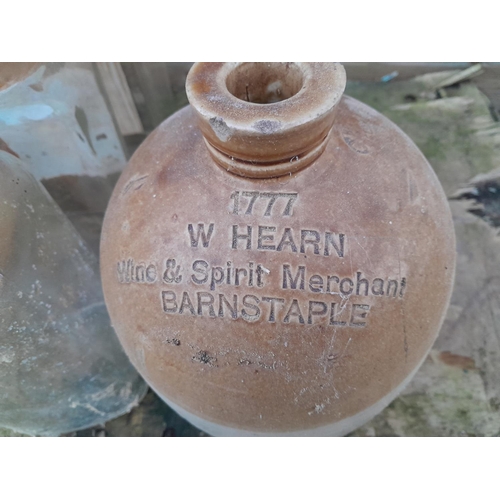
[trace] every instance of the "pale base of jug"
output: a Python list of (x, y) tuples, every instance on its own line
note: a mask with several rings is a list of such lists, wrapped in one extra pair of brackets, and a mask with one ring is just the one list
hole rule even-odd
[(358, 413), (349, 417), (331, 424), (324, 426), (287, 432), (264, 432), (252, 431), (221, 425), (205, 419), (187, 411), (158, 393), (159, 397), (170, 407), (182, 417), (194, 426), (212, 436), (219, 437), (330, 437), (338, 437), (346, 435), (368, 422), (379, 413), (387, 406), (400, 394), (415, 375), (423, 363), (427, 356), (422, 360), (403, 382), (373, 405)]

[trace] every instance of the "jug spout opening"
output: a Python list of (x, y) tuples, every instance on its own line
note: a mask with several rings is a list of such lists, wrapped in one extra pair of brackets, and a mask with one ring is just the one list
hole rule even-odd
[(337, 108), (345, 88), (346, 80), (344, 68), (338, 63), (247, 63), (197, 63), (191, 68), (186, 84), (188, 98), (198, 117), (198, 123), (212, 157), (216, 163), (230, 172), (244, 177), (255, 178), (271, 178), (294, 173), (310, 165), (325, 149), (334, 120)]
[(304, 74), (300, 66), (295, 63), (263, 63), (250, 62), (243, 63), (233, 68), (226, 78), (226, 84), (227, 88), (232, 95), (243, 101), (266, 105), (283, 101), (292, 97), (298, 93), (303, 87), (304, 83)]

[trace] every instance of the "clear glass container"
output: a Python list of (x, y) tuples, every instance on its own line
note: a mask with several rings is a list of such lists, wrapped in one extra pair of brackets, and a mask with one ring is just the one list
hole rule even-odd
[(26, 169), (18, 158), (4, 151), (0, 152), (0, 426), (31, 435), (56, 435), (96, 425), (129, 411), (146, 392), (146, 386), (126, 357), (112, 329), (103, 299), (97, 261), (73, 226), (44, 188)]

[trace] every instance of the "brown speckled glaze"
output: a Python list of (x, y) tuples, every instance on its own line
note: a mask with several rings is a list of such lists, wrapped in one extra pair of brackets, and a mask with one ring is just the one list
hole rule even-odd
[[(192, 103), (161, 124), (136, 152), (116, 187), (106, 215), (101, 246), (101, 266), (106, 302), (116, 331), (133, 364), (153, 388), (179, 412), (212, 434), (245, 435), (334, 435), (347, 433), (385, 407), (415, 372), (438, 335), (451, 294), (455, 265), (455, 238), (449, 208), (439, 181), (420, 151), (402, 131), (376, 111), (349, 97), (340, 98), (345, 84), (344, 69), (338, 64), (296, 63), (300, 88), (290, 83), (290, 98), (269, 104), (256, 103), (287, 92), (286, 68), (261, 63), (247, 72), (233, 73), (238, 64), (195, 64), (188, 78), (188, 94)], [(304, 156), (321, 141), (325, 143), (317, 158), (295, 170), (293, 158)], [(267, 75), (266, 86), (253, 95), (250, 88), (256, 73)], [(282, 133), (259, 130), (261, 120), (280, 121)], [(307, 75), (315, 75), (331, 84), (325, 92)], [(245, 102), (227, 91), (227, 87), (254, 102)], [(225, 124), (223, 141), (218, 137), (222, 120)], [(324, 130), (325, 123), (333, 123), (330, 132)], [(279, 164), (279, 171), (267, 168)]]

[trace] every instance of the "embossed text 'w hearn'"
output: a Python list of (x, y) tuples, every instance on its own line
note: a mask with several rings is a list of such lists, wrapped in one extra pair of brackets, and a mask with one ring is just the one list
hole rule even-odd
[[(280, 229), (275, 226), (265, 225), (254, 226), (248, 225), (232, 225), (229, 236), (229, 247), (234, 250), (253, 250), (301, 253), (308, 253), (316, 255), (345, 257), (346, 235), (342, 233), (336, 233), (327, 231), (321, 232), (311, 229), (295, 229), (288, 227)], [(208, 248), (215, 232), (215, 224), (198, 223), (196, 229), (193, 224), (188, 224), (189, 241), (191, 246), (195, 248), (201, 247)]]

